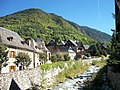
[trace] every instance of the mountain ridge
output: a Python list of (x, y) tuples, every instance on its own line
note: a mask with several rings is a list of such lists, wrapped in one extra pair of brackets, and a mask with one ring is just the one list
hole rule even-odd
[(81, 26), (73, 22), (67, 20), (69, 23), (77, 29), (79, 30), (85, 35), (95, 40), (95, 41), (102, 42), (110, 42), (112, 38), (111, 35), (110, 35), (106, 33), (93, 28), (86, 26)]

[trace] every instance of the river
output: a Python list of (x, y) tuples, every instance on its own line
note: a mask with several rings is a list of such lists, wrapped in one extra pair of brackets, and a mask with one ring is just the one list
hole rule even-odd
[(62, 82), (58, 85), (53, 87), (51, 90), (83, 90), (84, 85), (85, 86), (84, 82), (89, 79), (93, 77), (92, 76), (93, 74), (98, 72), (100, 68), (95, 66), (90, 66), (87, 71), (86, 71), (82, 74), (80, 74), (74, 77), (70, 77), (72, 78), (66, 80), (66, 81), (62, 83)]

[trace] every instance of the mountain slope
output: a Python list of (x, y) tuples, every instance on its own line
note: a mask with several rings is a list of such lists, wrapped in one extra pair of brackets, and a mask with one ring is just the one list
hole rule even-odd
[(101, 32), (95, 29), (89, 28), (91, 27), (84, 26), (80, 26), (81, 29), (80, 30), (81, 32), (85, 34), (85, 35), (90, 37), (95, 40), (101, 42), (110, 42), (112, 37), (109, 35), (103, 32)]
[(47, 13), (39, 9), (37, 9), (31, 8), (33, 9), (28, 9), (11, 14), (3, 17), (0, 17), (0, 26), (11, 30), (16, 32), (21, 36), (24, 38), (27, 37), (31, 37), (35, 39), (40, 38), (41, 38), (47, 42), (48, 42), (52, 39), (55, 39), (57, 41), (62, 40), (66, 40), (70, 39), (80, 41), (84, 43), (85, 44), (93, 43), (95, 41), (89, 37), (86, 36), (70, 24), (63, 18), (52, 13)]
[[(24, 38), (29, 37), (31, 37), (35, 39), (41, 38), (47, 42), (48, 42), (52, 39), (54, 39), (59, 42), (59, 40), (66, 40), (70, 39), (80, 41), (84, 43), (85, 44), (89, 44), (95, 42), (94, 40), (103, 42), (106, 41), (110, 41), (108, 40), (109, 36), (106, 33), (104, 37), (103, 36), (99, 37), (99, 35), (96, 35), (97, 33), (96, 30), (89, 29), (84, 27), (81, 27), (77, 24), (64, 19), (65, 18), (63, 18), (52, 13), (47, 13), (39, 9), (30, 8), (32, 9), (28, 9), (11, 14), (3, 17), (0, 17), (0, 27), (3, 27), (11, 30), (17, 32), (20, 36)], [(107, 38), (103, 38), (107, 36), (108, 36)], [(104, 33), (100, 33), (98, 34), (102, 34)], [(96, 33), (94, 33), (95, 31)], [(98, 40), (99, 39), (101, 40)]]
[(73, 22), (69, 21), (67, 22), (72, 25), (74, 27), (80, 31), (85, 35), (95, 40), (95, 41), (102, 42), (110, 42), (112, 37), (109, 35), (105, 33), (92, 28), (85, 26), (80, 26), (77, 24)]

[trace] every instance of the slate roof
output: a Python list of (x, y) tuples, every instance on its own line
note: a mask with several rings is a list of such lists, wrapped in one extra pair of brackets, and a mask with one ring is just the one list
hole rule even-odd
[(76, 45), (77, 43), (77, 47), (84, 47), (82, 43), (83, 42), (77, 42)]
[(65, 45), (66, 46), (77, 46), (76, 42), (72, 40), (68, 40)]
[(74, 52), (74, 50), (70, 47), (68, 47), (61, 45), (58, 46), (60, 50), (60, 52)]
[[(26, 49), (32, 51), (34, 50), (26, 44), (25, 42), (24, 44), (24, 41), (17, 33), (7, 29), (0, 27), (0, 42), (1, 42), (6, 45), (10, 47), (21, 48), (22, 49)], [(9, 40), (10, 37), (11, 40)]]
[(72, 40), (69, 40), (76, 46), (77, 46), (76, 42)]
[(44, 41), (39, 39), (39, 40), (36, 41), (37, 44), (40, 49), (44, 51), (49, 51), (45, 45)]
[(89, 49), (90, 46), (88, 45), (83, 45), (85, 49), (85, 50)]
[(53, 40), (52, 40), (45, 46), (53, 46), (58, 44)]

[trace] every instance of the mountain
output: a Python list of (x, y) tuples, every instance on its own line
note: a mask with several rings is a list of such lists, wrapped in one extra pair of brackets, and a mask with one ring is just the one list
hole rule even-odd
[(59, 40), (66, 40), (70, 39), (80, 41), (84, 43), (85, 44), (93, 43), (95, 41), (89, 37), (86, 36), (81, 32), (68, 23), (65, 19), (52, 13), (47, 13), (39, 9), (30, 8), (32, 9), (28, 9), (11, 14), (3, 17), (0, 17), (0, 26), (11, 30), (17, 32), (20, 36), (24, 38), (29, 37), (31, 37), (35, 39), (41, 38), (47, 42), (48, 42), (52, 39), (54, 39), (59, 42)]
[(99, 31), (95, 29), (89, 28), (91, 27), (83, 26), (79, 26), (81, 27), (80, 31), (85, 34), (85, 35), (90, 37), (96, 41), (103, 42), (110, 42), (112, 38), (111, 36), (103, 32)]
[(109, 35), (105, 33), (95, 29), (85, 26), (80, 26), (77, 24), (73, 22), (69, 21), (68, 20), (69, 24), (70, 24), (78, 30), (80, 31), (85, 35), (95, 40), (95, 41), (102, 42), (110, 42), (112, 37)]
[(79, 29), (77, 28), (68, 21), (63, 18), (52, 13), (47, 13), (43, 11), (40, 9), (31, 8), (29, 9), (28, 9), (21, 11), (8, 15), (4, 16), (5, 17), (0, 17), (0, 27), (3, 27), (16, 32), (22, 37), (24, 38), (31, 37), (35, 39), (41, 38), (46, 41), (46, 43), (53, 39), (59, 42), (59, 40), (66, 40), (70, 39), (80, 41), (85, 44), (95, 43), (94, 42), (96, 41), (90, 37), (91, 36), (85, 35), (82, 31), (80, 27), (79, 28)]

